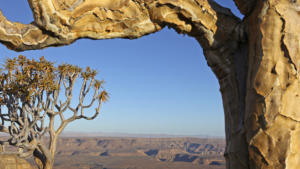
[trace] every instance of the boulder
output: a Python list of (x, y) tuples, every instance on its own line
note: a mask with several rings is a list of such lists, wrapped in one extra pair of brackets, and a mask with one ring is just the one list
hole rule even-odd
[(19, 157), (15, 154), (1, 153), (0, 156), (0, 169), (35, 169), (24, 159)]

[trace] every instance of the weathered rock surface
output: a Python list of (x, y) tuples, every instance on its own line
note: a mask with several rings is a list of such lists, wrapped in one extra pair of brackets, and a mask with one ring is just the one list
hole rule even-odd
[(43, 48), (51, 46), (67, 45), (81, 38), (103, 39), (114, 38), (137, 38), (160, 30), (166, 26), (173, 28), (179, 33), (184, 33), (196, 38), (201, 45), (208, 63), (218, 78), (222, 95), (225, 116), (226, 140), (227, 144), (225, 152), (225, 157), (227, 161), (227, 168), (234, 169), (298, 169), (300, 165), (300, 108), (300, 78), (299, 74), (300, 64), (300, 0), (234, 0), (238, 8), (245, 16), (242, 21), (236, 17), (227, 9), (220, 6), (211, 0), (28, 0), (31, 6), (35, 20), (32, 24), (11, 23), (0, 12), (0, 42), (9, 48), (18, 51)]
[(21, 158), (20, 158), (13, 154), (5, 154), (1, 153), (0, 156), (0, 169), (34, 169), (27, 161)]

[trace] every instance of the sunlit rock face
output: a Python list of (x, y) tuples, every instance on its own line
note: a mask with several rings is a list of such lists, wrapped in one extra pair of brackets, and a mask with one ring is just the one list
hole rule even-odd
[(25, 160), (16, 156), (17, 155), (11, 154), (0, 154), (0, 169), (36, 169), (34, 168)]

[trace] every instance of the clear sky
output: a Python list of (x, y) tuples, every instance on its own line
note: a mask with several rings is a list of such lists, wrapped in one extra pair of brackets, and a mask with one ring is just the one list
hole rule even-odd
[[(31, 58), (38, 58), (41, 56), (45, 56), (47, 60), (57, 63), (68, 63), (77, 65), (81, 67), (89, 66), (99, 71), (98, 79), (104, 79), (106, 82), (104, 86), (106, 90), (110, 93), (110, 101), (104, 104), (100, 115), (94, 121), (89, 121), (81, 120), (70, 125), (66, 130), (70, 131), (93, 132), (117, 132), (128, 133), (161, 134), (200, 135), (224, 136), (224, 119), (222, 103), (219, 87), (216, 77), (209, 68), (203, 55), (201, 47), (193, 38), (183, 35), (178, 34), (173, 30), (169, 29), (165, 29), (157, 33), (146, 36), (136, 40), (125, 40), (121, 39), (107, 40), (89, 40), (85, 39), (79, 40), (71, 45), (62, 47), (53, 47), (41, 50), (21, 52), (16, 52), (8, 50), (5, 46), (0, 45), (0, 62), (4, 62), (7, 57), (15, 57), (21, 54)], [(24, 23), (30, 23), (33, 19), (31, 11), (26, 0), (10, 0), (1, 2), (0, 7), (3, 13), (9, 20)], [(217, 1), (232, 9), (235, 14), (241, 17), (230, 0), (219, 0)]]

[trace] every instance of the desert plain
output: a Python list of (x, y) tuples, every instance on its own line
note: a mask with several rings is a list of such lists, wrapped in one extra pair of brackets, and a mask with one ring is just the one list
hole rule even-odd
[[(59, 138), (55, 160), (54, 169), (225, 169), (225, 160), (223, 154), (225, 147), (225, 140), (221, 138), (201, 138), (179, 137), (162, 138), (152, 137), (147, 138), (145, 137), (106, 137), (67, 136)], [(8, 147), (5, 151), (15, 151), (13, 147)], [(34, 165), (33, 158), (26, 159)]]

